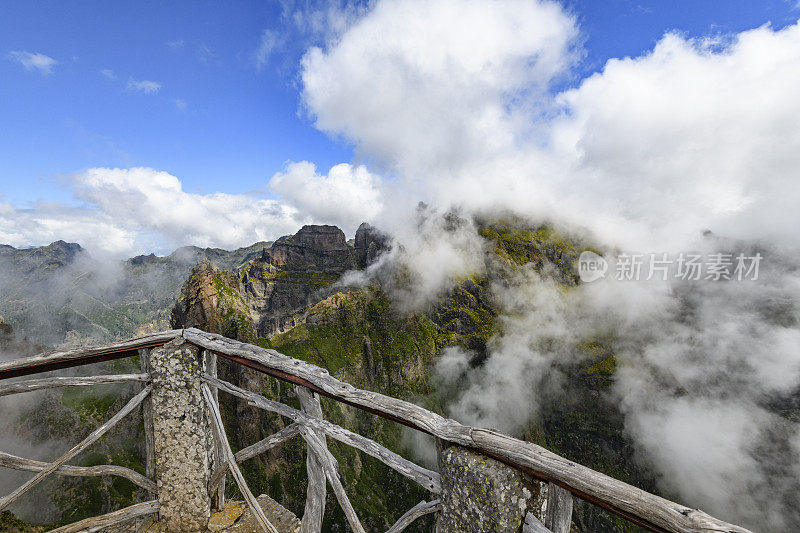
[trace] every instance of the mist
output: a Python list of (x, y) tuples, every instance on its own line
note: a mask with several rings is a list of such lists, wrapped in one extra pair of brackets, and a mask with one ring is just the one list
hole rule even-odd
[[(680, 281), (672, 270), (667, 280), (616, 281), (613, 276), (567, 288), (547, 273), (524, 268), (490, 287), (501, 313), (502, 332), (488, 341), (486, 358), (476, 366), (474, 354), (453, 347), (440, 354), (435, 374), (440, 386), (450, 389), (446, 412), (461, 421), (518, 433), (539, 418), (547, 402), (570, 397), (562, 367), (581, 358), (580, 344), (601, 339), (619, 360), (612, 384), (604, 393), (624, 414), (624, 428), (641, 458), (656, 469), (660, 489), (670, 497), (762, 532), (800, 529), (796, 497), (800, 475), (800, 426), (796, 416), (800, 391), (800, 129), (800, 23), (777, 29), (767, 25), (734, 34), (689, 38), (676, 31), (663, 35), (652, 49), (637, 57), (613, 58), (589, 78), (579, 79), (585, 37), (578, 20), (561, 5), (552, 1), (378, 0), (364, 12), (350, 13), (323, 46), (308, 49), (298, 68), (303, 113), (323, 132), (354, 145), (357, 161), (320, 172), (308, 161), (291, 162), (265, 184), (280, 199), (185, 193), (177, 177), (150, 169), (92, 169), (71, 178), (76, 196), (101, 209), (113, 250), (139, 249), (149, 241), (240, 245), (295, 230), (302, 222), (354, 224), (364, 219), (394, 237), (393, 247), (365, 272), (351, 274), (343, 282), (382, 281), (404, 311), (423, 310), (461, 278), (484, 273), (486, 249), (473, 221), (510, 212), (534, 225), (545, 223), (600, 251), (610, 262), (620, 254), (762, 254), (759, 279)], [(41, 238), (44, 218), (0, 205), (0, 229), (22, 241), (29, 225), (31, 238)], [(86, 210), (62, 215), (81, 236), (96, 231)], [(112, 221), (119, 196), (128, 199), (123, 222)]]
[[(501, 333), (488, 341), (486, 359), (476, 366), (476, 355), (458, 348), (447, 348), (438, 359), (435, 378), (448, 395), (447, 414), (465, 422), (517, 433), (539, 418), (547, 402), (569, 397), (563, 367), (581, 358), (580, 344), (601, 339), (619, 361), (608, 395), (624, 414), (624, 427), (642, 460), (656, 469), (658, 486), (672, 498), (760, 531), (780, 531), (800, 527), (797, 505), (800, 426), (794, 413), (800, 391), (800, 246), (796, 229), (800, 225), (798, 167), (800, 106), (794, 92), (800, 81), (800, 24), (776, 30), (766, 26), (731, 35), (692, 39), (670, 32), (641, 57), (613, 59), (589, 79), (569, 81), (570, 71), (581, 58), (580, 28), (570, 14), (551, 2), (439, 2), (424, 4), (380, 1), (332, 45), (310, 51), (301, 64), (305, 104), (321, 130), (345, 137), (386, 176), (382, 194), (393, 201), (371, 222), (395, 236), (395, 246), (371, 272), (378, 279), (392, 261), (411, 279), (393, 292), (404, 308), (421, 310), (463, 276), (482, 274), (485, 250), (469, 220), (511, 212), (535, 225), (545, 223), (589, 243), (610, 261), (620, 254), (763, 254), (758, 280), (682, 281), (670, 270), (667, 281), (615, 281), (613, 269), (605, 279), (566, 289), (545, 272), (523, 269), (490, 289), (500, 308)], [(452, 229), (443, 215), (455, 212), (466, 222)], [(420, 198), (438, 222), (420, 218)], [(553, 32), (545, 41), (523, 37), (544, 34), (542, 23)], [(371, 47), (370, 35), (382, 35), (382, 47)], [(417, 53), (420, 49), (440, 51), (432, 56)], [(470, 42), (487, 43), (478, 53)]]

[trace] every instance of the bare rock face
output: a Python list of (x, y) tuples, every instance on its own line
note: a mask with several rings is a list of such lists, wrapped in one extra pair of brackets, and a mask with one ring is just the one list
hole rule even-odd
[(442, 481), (442, 511), (439, 525), (440, 531), (467, 533), (519, 533), (528, 512), (541, 515), (546, 498), (546, 489), (520, 472), (496, 460), (458, 446), (451, 446), (440, 453), (439, 464)]
[(354, 241), (354, 248), (359, 266), (363, 268), (374, 262), (380, 253), (386, 250), (390, 247), (390, 238), (385, 234), (381, 232), (367, 223), (362, 223), (357, 230)]
[(355, 266), (353, 250), (346, 242), (344, 234), (338, 227), (323, 225), (305, 225), (294, 235), (280, 238), (269, 248), (264, 250), (261, 260), (282, 270), (297, 271), (318, 271), (337, 272), (341, 273)]
[(359, 268), (358, 253), (346, 242), (344, 233), (336, 226), (306, 225), (293, 236), (281, 237), (269, 248), (264, 250), (260, 258), (247, 263), (240, 269), (243, 298), (248, 302), (250, 316), (255, 319), (257, 335), (267, 337), (295, 326), (308, 308), (330, 295), (330, 288), (346, 271)]

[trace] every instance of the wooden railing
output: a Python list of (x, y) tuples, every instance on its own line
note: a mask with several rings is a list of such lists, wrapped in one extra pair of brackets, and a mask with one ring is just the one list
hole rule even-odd
[[(442, 510), (438, 496), (442, 489), (440, 474), (417, 465), (372, 440), (323, 419), (319, 394), (433, 436), (443, 444), (460, 446), (498, 460), (549, 485), (548, 516), (542, 521), (526, 522), (525, 531), (568, 531), (571, 518), (571, 495), (584, 499), (651, 531), (681, 533), (749, 533), (745, 529), (649, 493), (564, 458), (541, 447), (491, 430), (467, 426), (405, 401), (356, 388), (331, 376), (327, 370), (276, 352), (194, 329), (167, 331), (101, 347), (69, 351), (52, 352), (0, 364), (0, 380), (135, 355), (142, 356), (142, 374), (35, 379), (0, 385), (0, 396), (53, 387), (92, 385), (100, 383), (141, 382), (145, 385), (117, 414), (56, 460), (46, 464), (0, 452), (0, 466), (38, 473), (30, 480), (0, 500), (1, 511), (50, 474), (83, 476), (92, 475), (121, 475), (158, 497), (154, 476), (154, 450), (147, 417), (152, 415), (146, 402), (144, 411), (147, 455), (146, 476), (122, 467), (109, 465), (79, 467), (66, 464), (144, 402), (151, 390), (148, 351), (179, 337), (203, 351), (203, 374), (199, 377), (214, 436), (214, 469), (208, 484), (208, 492), (220, 508), (224, 500), (224, 477), (232, 475), (262, 530), (276, 533), (244, 480), (238, 464), (300, 435), (306, 444), (308, 486), (301, 533), (321, 531), (327, 480), (353, 532), (365, 531), (342, 485), (336, 461), (326, 446), (327, 436), (372, 456), (431, 492), (431, 500), (421, 502), (398, 519), (388, 532), (398, 533), (419, 517)], [(292, 423), (271, 436), (234, 453), (226, 436), (217, 398), (219, 391), (247, 401), (250, 405), (289, 418)], [(298, 410), (216, 378), (216, 357), (224, 358), (293, 384), (302, 409)], [(61, 528), (57, 532), (90, 531), (159, 512), (158, 498)]]

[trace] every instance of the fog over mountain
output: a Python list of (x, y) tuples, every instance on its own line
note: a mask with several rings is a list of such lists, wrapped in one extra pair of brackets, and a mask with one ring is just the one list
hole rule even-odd
[(291, 162), (264, 185), (274, 196), (186, 193), (177, 177), (152, 169), (90, 169), (64, 179), (82, 208), (48, 204), (24, 210), (0, 203), (0, 241), (19, 246), (67, 239), (116, 256), (179, 245), (238, 247), (292, 233), (306, 222), (341, 224), (349, 237), (363, 219), (391, 235), (395, 244), (376, 264), (347, 280), (353, 284), (378, 279), (387, 267), (403, 265), (413, 283), (392, 290), (405, 311), (423, 310), (459, 280), (482, 272), (485, 246), (473, 221), (483, 216), (519, 216), (532, 225), (545, 223), (613, 258), (619, 253), (763, 255), (758, 280), (684, 280), (616, 281), (612, 276), (565, 290), (551, 276), (528, 267), (490, 288), (501, 309), (502, 330), (490, 340), (480, 365), (468, 348), (451, 347), (439, 356), (436, 379), (449, 392), (448, 414), (463, 421), (514, 432), (539, 415), (541, 404), (569, 395), (562, 369), (587, 342), (601, 341), (617, 356), (617, 370), (608, 395), (624, 413), (624, 428), (641, 456), (656, 467), (659, 487), (669, 496), (763, 532), (800, 529), (796, 498), (800, 476), (800, 243), (797, 230), (800, 225), (800, 98), (800, 23), (776, 30), (767, 25), (736, 34), (689, 40), (677, 32), (666, 34), (643, 56), (610, 60), (600, 72), (580, 81), (573, 77), (583, 53), (579, 21), (554, 1), (379, 0), (321, 46), (308, 49), (299, 67), (303, 110), (320, 130), (354, 144), (359, 158), (325, 171), (307, 161)]

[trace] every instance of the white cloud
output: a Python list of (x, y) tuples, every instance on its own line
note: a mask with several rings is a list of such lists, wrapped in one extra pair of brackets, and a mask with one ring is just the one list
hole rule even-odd
[(181, 111), (185, 111), (187, 107), (187, 105), (186, 101), (180, 98), (176, 98), (174, 101), (176, 108)]
[(275, 174), (269, 182), (269, 189), (302, 212), (322, 222), (338, 225), (348, 234), (353, 234), (360, 222), (371, 221), (383, 210), (383, 203), (380, 187), (380, 178), (372, 174), (363, 166), (353, 166), (349, 164), (340, 164), (331, 168), (326, 176), (318, 174), (315, 165), (306, 161), (289, 164), (283, 172)]
[(9, 58), (20, 63), (29, 71), (35, 70), (39, 71), (42, 75), (48, 76), (53, 73), (53, 68), (58, 62), (51, 57), (40, 53), (33, 53), (25, 51), (13, 51), (8, 54)]
[(312, 48), (302, 60), (303, 100), (321, 130), (345, 136), (357, 144), (362, 152), (406, 173), (422, 174), (434, 164), (438, 167), (461, 166), (475, 154), (486, 155), (506, 148), (514, 142), (513, 134), (524, 127), (518, 114), (528, 117), (532, 106), (544, 99), (550, 81), (566, 72), (574, 57), (571, 46), (578, 33), (574, 21), (553, 2), (510, 0), (487, 2), (475, 0), (443, 0), (436, 2), (393, 1), (377, 3), (369, 13), (354, 24), (328, 49)]
[(632, 220), (665, 241), (667, 232), (684, 241), (706, 227), (730, 237), (778, 239), (785, 245), (798, 245), (795, 228), (800, 224), (800, 186), (796, 172), (800, 150), (800, 130), (794, 126), (800, 118), (800, 102), (795, 94), (800, 82), (800, 24), (776, 32), (767, 26), (738, 34), (726, 44), (711, 40), (688, 41), (675, 34), (667, 34), (650, 53), (638, 58), (609, 61), (603, 72), (586, 80), (577, 88), (560, 96), (568, 113), (555, 123), (553, 134), (553, 156), (570, 164), (563, 174), (569, 181), (563, 189), (571, 188), (593, 203), (594, 212), (619, 213), (618, 227)]
[(108, 79), (113, 80), (117, 79), (117, 77), (113, 70), (107, 69), (103, 69), (99, 71), (101, 75), (102, 75)]
[[(798, 435), (798, 424), (767, 414), (765, 404), (797, 390), (800, 371), (798, 300), (800, 168), (800, 23), (778, 30), (767, 26), (720, 38), (691, 40), (669, 33), (641, 57), (610, 60), (602, 71), (561, 94), (552, 95), (551, 81), (569, 73), (578, 33), (573, 20), (554, 3), (396, 0), (376, 2), (368, 13), (323, 48), (310, 49), (302, 63), (303, 98), (319, 129), (354, 142), (366, 160), (385, 164), (394, 177), (383, 185), (385, 224), (408, 250), (425, 250), (428, 264), (470, 265), (476, 251), (425, 245), (436, 238), (419, 230), (407, 208), (411, 200), (424, 199), (441, 210), (456, 206), (469, 213), (499, 207), (572, 228), (587, 228), (602, 243), (641, 252), (677, 252), (725, 245), (712, 239), (698, 240), (704, 228), (733, 239), (749, 239), (770, 250), (774, 268), (769, 283), (682, 287), (669, 284), (565, 291), (535, 277), (513, 281), (508, 291), (493, 289), (504, 306), (504, 335), (490, 343), (488, 359), (468, 377), (456, 376), (464, 393), (452, 409), (459, 417), (518, 430), (536, 410), (536, 394), (558, 384), (559, 373), (546, 371), (555, 359), (572, 357), (581, 338), (609, 331), (621, 366), (613, 393), (626, 414), (625, 426), (642, 454), (660, 470), (663, 486), (714, 514), (772, 531), (793, 529), (800, 517), (791, 504), (798, 489), (796, 476), (765, 476), (778, 456), (786, 464), (796, 464), (797, 455), (771, 453), (787, 444), (782, 432)], [(443, 374), (462, 374), (468, 354), (447, 353)], [(434, 267), (421, 286), (440, 288), (441, 272)], [(528, 404), (528, 413), (507, 407)]]
[(168, 46), (173, 49), (176, 49), (181, 48), (186, 44), (185, 41), (181, 39), (182, 40), (175, 40), (167, 42), (167, 46)]
[(132, 91), (141, 92), (145, 94), (154, 94), (158, 92), (162, 87), (161, 83), (156, 82), (147, 80), (136, 80), (132, 78), (129, 78), (127, 85), (128, 90)]
[(7, 204), (0, 204), (0, 242), (18, 246), (40, 245), (59, 239), (78, 242), (91, 250), (108, 252), (121, 257), (151, 251), (166, 252), (187, 244), (233, 248), (295, 232), (303, 223), (312, 223), (313, 219), (300, 213), (294, 208), (276, 200), (258, 199), (248, 195), (216, 193), (203, 195), (185, 192), (180, 181), (170, 174), (147, 168), (116, 169), (94, 168), (65, 178), (74, 198), (82, 207), (72, 207), (61, 204), (39, 202), (31, 209), (20, 209)]

